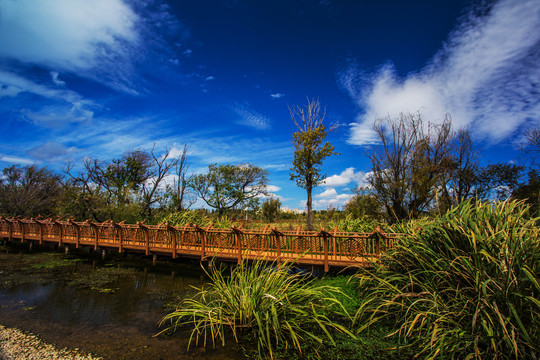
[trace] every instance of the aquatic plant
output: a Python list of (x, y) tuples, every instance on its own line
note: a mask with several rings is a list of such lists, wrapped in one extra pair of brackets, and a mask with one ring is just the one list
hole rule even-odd
[(170, 313), (161, 320), (161, 325), (169, 324), (165, 331), (170, 329), (175, 330), (179, 327), (188, 326), (192, 329), (189, 344), (198, 343), (201, 338), (205, 347), (211, 341), (214, 347), (216, 339), (225, 345), (226, 336), (232, 336), (237, 343), (241, 337), (250, 336), (257, 344), (257, 353), (260, 358), (268, 357), (274, 358), (276, 346), (287, 349), (292, 348), (302, 353), (305, 338), (318, 343), (334, 343), (332, 332), (338, 331), (354, 337), (344, 326), (331, 320), (325, 315), (326, 309), (331, 308), (347, 317), (345, 309), (333, 294), (340, 292), (337, 288), (322, 285), (317, 286), (300, 274), (292, 274), (290, 265), (276, 264), (269, 266), (258, 260), (250, 265), (246, 263), (232, 269), (229, 276), (225, 276), (222, 270), (214, 267), (208, 273), (212, 283), (199, 289), (195, 296), (182, 301), (174, 312)]
[(540, 236), (537, 218), (527, 218), (528, 208), (523, 202), (475, 203), (467, 201), (435, 220), (422, 222), (422, 228), (409, 223), (408, 235), (401, 238), (393, 250), (386, 253), (373, 271), (362, 271), (353, 277), (362, 291), (360, 296), (363, 300), (355, 318), (360, 333), (382, 321), (395, 321), (395, 330), (391, 335), (418, 346), (420, 358), (438, 357), (468, 359), (538, 358), (540, 339)]

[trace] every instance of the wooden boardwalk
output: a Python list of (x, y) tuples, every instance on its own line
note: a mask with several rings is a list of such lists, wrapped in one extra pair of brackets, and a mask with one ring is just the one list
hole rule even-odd
[(190, 257), (205, 260), (214, 257), (221, 260), (240, 263), (245, 259), (251, 260), (260, 259), (271, 261), (292, 261), (303, 265), (322, 266), (326, 272), (331, 267), (361, 267), (380, 257), (381, 253), (392, 247), (394, 240), (402, 234), (384, 233), (379, 227), (370, 233), (352, 233), (340, 232), (336, 229), (329, 232), (323, 229), (317, 232), (302, 231), (300, 228), (294, 231), (281, 231), (267, 227), (261, 230), (245, 230), (234, 227), (228, 229), (202, 228), (196, 225), (189, 225), (179, 228), (167, 224), (153, 225), (116, 223), (111, 221), (102, 223), (47, 220), (4, 218), (0, 218), (0, 237), (10, 240), (17, 239), (23, 242), (54, 243), (60, 246), (72, 246), (78, 248), (82, 246), (89, 246), (95, 249), (114, 249), (120, 252), (139, 252), (147, 255), (154, 254), (176, 257)]

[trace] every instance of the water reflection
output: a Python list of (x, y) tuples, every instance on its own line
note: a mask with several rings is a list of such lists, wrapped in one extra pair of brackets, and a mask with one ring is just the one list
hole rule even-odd
[[(183, 297), (193, 292), (192, 286), (201, 286), (205, 281), (197, 264), (189, 265), (177, 265), (153, 266), (139, 260), (131, 260), (103, 263), (94, 260), (86, 264), (80, 263), (65, 267), (47, 283), (27, 284), (0, 289), (0, 324), (21, 328), (35, 333), (45, 340), (56, 344), (61, 347), (79, 348), (111, 359), (234, 359), (243, 358), (233, 351), (221, 348), (216, 350), (199, 348), (187, 353), (186, 333), (177, 334), (171, 337), (152, 337), (161, 330), (156, 324), (165, 313), (164, 304), (178, 296)], [(126, 276), (108, 285), (105, 292), (71, 285), (64, 279), (94, 275), (104, 266), (124, 269), (137, 267)], [(3, 255), (2, 261), (8, 261), (21, 255)]]

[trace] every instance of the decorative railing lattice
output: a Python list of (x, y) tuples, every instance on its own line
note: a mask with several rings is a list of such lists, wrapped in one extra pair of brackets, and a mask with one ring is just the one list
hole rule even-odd
[(353, 266), (362, 266), (380, 257), (382, 253), (392, 247), (395, 240), (404, 234), (385, 233), (378, 226), (372, 233), (359, 233), (341, 232), (336, 229), (329, 231), (322, 229), (316, 232), (304, 231), (299, 228), (293, 231), (281, 231), (268, 226), (259, 230), (248, 230), (235, 227), (228, 229), (217, 229), (210, 226), (203, 228), (193, 224), (180, 227), (175, 227), (166, 223), (158, 225), (132, 224), (116, 223), (110, 220), (103, 223), (48, 220), (0, 218), (0, 237), (25, 241), (52, 242), (61, 245), (91, 246), (95, 249), (102, 248), (114, 248), (121, 252), (126, 251), (143, 252), (148, 255), (153, 254), (170, 255), (173, 259), (178, 256), (195, 257), (206, 259), (213, 257), (240, 262), (244, 259), (263, 259), (271, 261), (294, 261), (301, 264), (323, 266), (326, 272), (332, 266), (342, 267)]

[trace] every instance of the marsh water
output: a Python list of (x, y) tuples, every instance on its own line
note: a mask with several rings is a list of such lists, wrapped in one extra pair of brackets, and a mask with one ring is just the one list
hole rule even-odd
[(207, 280), (198, 262), (188, 261), (158, 261), (138, 256), (113, 256), (104, 258), (83, 252), (66, 255), (61, 251), (44, 250), (40, 249), (29, 252), (22, 246), (16, 247), (0, 247), (0, 324), (34, 333), (44, 340), (61, 348), (65, 347), (79, 350), (109, 359), (243, 359), (239, 347), (231, 343), (225, 349), (219, 345), (215, 348), (194, 346), (188, 351), (187, 346), (190, 332), (185, 330), (176, 333), (154, 336), (164, 328), (158, 326), (158, 322), (180, 299), (194, 293), (193, 287), (202, 286)]

